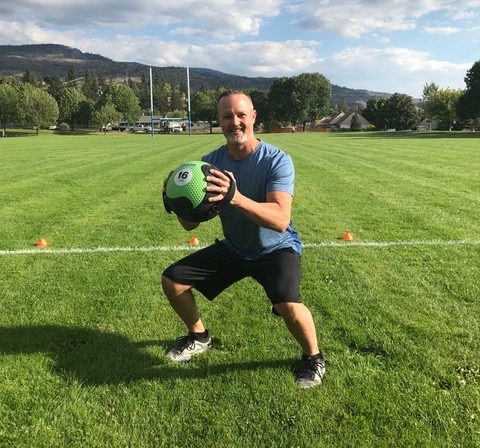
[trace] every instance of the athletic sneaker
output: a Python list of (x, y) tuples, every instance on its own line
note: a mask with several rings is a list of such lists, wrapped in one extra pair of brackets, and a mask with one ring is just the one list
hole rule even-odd
[(321, 384), (323, 377), (325, 374), (325, 361), (321, 358), (310, 358), (303, 355), (302, 357), (301, 364), (299, 368), (296, 372), (295, 377), (297, 383), (300, 388), (307, 388), (315, 386)]
[(186, 336), (178, 338), (175, 346), (167, 352), (167, 357), (171, 360), (175, 362), (188, 362), (192, 356), (202, 353), (210, 349), (212, 343), (212, 339), (210, 335), (207, 330), (207, 337), (202, 341), (194, 338), (190, 333)]

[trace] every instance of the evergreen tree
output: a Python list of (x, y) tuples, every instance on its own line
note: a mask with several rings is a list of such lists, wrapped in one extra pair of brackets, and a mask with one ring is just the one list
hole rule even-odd
[(70, 65), (65, 80), (65, 84), (66, 84), (71, 87), (75, 87), (76, 85), (76, 81), (75, 81), (77, 78), (75, 71), (75, 69), (73, 65)]
[(350, 130), (353, 131), (359, 131), (361, 130), (361, 126), (357, 113), (355, 112), (352, 117), (350, 126)]
[(141, 108), (144, 110), (149, 110), (150, 108), (150, 86), (146, 76), (144, 73), (142, 73), (140, 83), (138, 87), (138, 96)]
[(22, 82), (25, 83), (26, 83), (33, 85), (38, 85), (37, 78), (30, 70), (27, 70), (24, 74), (22, 78)]
[(480, 118), (480, 60), (475, 62), (471, 68), (467, 72), (465, 79), (466, 88), (463, 94), (459, 99), (457, 107), (457, 112), (462, 119), (475, 121), (476, 119)]
[(180, 110), (184, 111), (185, 110), (186, 102), (185, 95), (181, 92), (179, 88), (178, 87), (174, 89), (173, 89), (170, 100), (170, 104), (169, 105), (170, 111), (176, 111), (174, 110), (180, 111)]
[(59, 99), (64, 88), (65, 87), (63, 82), (58, 75), (53, 75), (52, 77), (48, 78), (46, 78), (47, 88), (48, 93), (54, 97), (58, 104)]
[(82, 92), (85, 97), (93, 102), (97, 100), (99, 95), (99, 91), (98, 80), (95, 72), (91, 70), (87, 70), (85, 73), (84, 83), (82, 87)]

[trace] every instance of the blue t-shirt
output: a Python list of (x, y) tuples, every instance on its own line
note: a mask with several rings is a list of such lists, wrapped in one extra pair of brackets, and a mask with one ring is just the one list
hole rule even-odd
[[(245, 158), (240, 160), (233, 159), (228, 153), (226, 144), (201, 159), (206, 162), (216, 166), (221, 170), (226, 170), (232, 172), (236, 180), (238, 190), (244, 195), (257, 202), (266, 202), (266, 192), (281, 191), (294, 194), (294, 167), (290, 156), (278, 148), (261, 140), (255, 150)], [(290, 222), (288, 228), (282, 233), (259, 226), (251, 221), (243, 213), (228, 205), (219, 213), (225, 238), (222, 242), (230, 249), (242, 256), (249, 259), (256, 259), (273, 251), (284, 248), (291, 248), (301, 254), (301, 242), (298, 234)]]

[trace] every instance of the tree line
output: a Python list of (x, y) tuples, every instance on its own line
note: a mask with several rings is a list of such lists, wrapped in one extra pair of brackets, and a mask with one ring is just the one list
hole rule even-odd
[(480, 126), (480, 61), (476, 61), (467, 72), (464, 80), (466, 85), (465, 89), (440, 88), (437, 84), (432, 82), (425, 85), (423, 89), (423, 94), (421, 103), (417, 105), (413, 103), (411, 97), (402, 94), (396, 93), (389, 98), (374, 97), (368, 101), (366, 107), (362, 111), (362, 115), (378, 129), (395, 129), (399, 130), (414, 129), (420, 121), (426, 118), (435, 124), (437, 129), (444, 130), (461, 130), (467, 128), (475, 128)]
[[(150, 114), (150, 82), (144, 74), (138, 82), (129, 78), (119, 83), (108, 81), (93, 71), (87, 71), (83, 77), (77, 78), (72, 66), (64, 78), (54, 76), (40, 80), (27, 71), (21, 80), (10, 77), (0, 78), (0, 120), (5, 131), (8, 123), (15, 123), (39, 129), (57, 123), (61, 123), (73, 130), (75, 126), (104, 126), (108, 123), (136, 122), (141, 114)], [(478, 126), (480, 118), (480, 61), (476, 61), (467, 72), (465, 78), (466, 89), (441, 88), (433, 82), (424, 86), (422, 100), (418, 105), (410, 95), (395, 93), (389, 97), (374, 97), (368, 100), (365, 107), (356, 109), (378, 130), (389, 129), (403, 130), (412, 129), (424, 118), (434, 121), (439, 129), (461, 129)], [(331, 84), (326, 77), (318, 73), (303, 73), (297, 76), (277, 78), (272, 84), (268, 92), (255, 89), (248, 89), (257, 110), (257, 122), (262, 124), (266, 130), (280, 126), (300, 125), (305, 129), (308, 123), (312, 123), (325, 116), (335, 114), (349, 106), (342, 104), (332, 104)], [(187, 117), (187, 91), (185, 85), (172, 86), (166, 82), (161, 75), (154, 73), (152, 82), (154, 115)], [(191, 103), (191, 121), (207, 121), (212, 129), (217, 119), (216, 100), (225, 87), (220, 86), (215, 89), (201, 89), (193, 93)], [(353, 119), (352, 130), (358, 129), (358, 120)]]
[[(122, 82), (106, 81), (103, 76), (96, 73), (92, 70), (87, 70), (84, 76), (78, 78), (72, 66), (64, 78), (55, 76), (39, 79), (28, 70), (20, 80), (8, 75), (0, 80), (0, 122), (5, 132), (8, 122), (35, 128), (37, 133), (42, 128), (60, 124), (74, 130), (75, 126), (88, 127), (104, 127), (108, 123), (117, 123), (121, 121), (136, 122), (142, 113), (150, 109), (150, 81), (144, 74), (138, 82), (129, 78)], [(152, 82), (154, 108), (157, 114), (180, 113), (184, 115), (186, 92), (185, 86), (171, 86), (159, 75), (154, 75)]]

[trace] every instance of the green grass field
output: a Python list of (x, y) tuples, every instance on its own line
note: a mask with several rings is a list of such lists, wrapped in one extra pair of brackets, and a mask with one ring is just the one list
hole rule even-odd
[[(316, 321), (320, 343), (328, 363), (323, 386), (299, 391), (290, 372), (301, 354), (281, 321), (270, 314), (270, 306), (259, 286), (245, 279), (210, 303), (198, 296), (203, 319), (214, 336), (215, 349), (183, 366), (171, 365), (163, 353), (185, 331), (162, 295), (159, 282), (161, 270), (188, 251), (187, 241), (194, 234), (206, 245), (221, 234), (218, 219), (205, 223), (193, 232), (183, 232), (174, 217), (163, 212), (160, 193), (163, 178), (179, 163), (197, 158), (224, 142), (222, 136), (54, 135), (45, 132), (39, 136), (0, 139), (0, 447), (247, 447), (480, 447), (480, 135), (470, 134), (267, 134), (261, 137), (284, 148), (294, 159), (297, 176), (293, 220), (304, 242), (302, 294)], [(50, 242), (47, 250), (34, 248), (40, 236)], [(347, 229), (355, 236), (352, 242), (342, 242), (341, 235)]]

